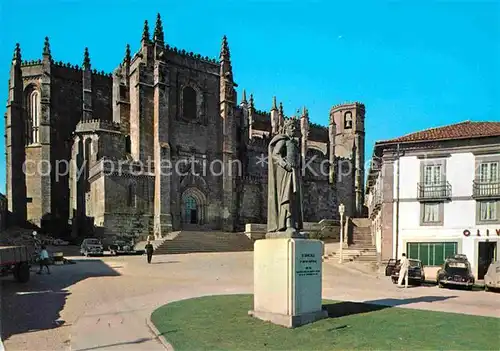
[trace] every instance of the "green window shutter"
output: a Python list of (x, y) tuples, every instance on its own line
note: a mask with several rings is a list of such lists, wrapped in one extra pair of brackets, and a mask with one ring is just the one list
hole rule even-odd
[(444, 243), (444, 253), (445, 259), (449, 257), (453, 257), (457, 252), (457, 243), (453, 242), (449, 242), (451, 243)]
[(424, 265), (430, 265), (430, 244), (426, 243), (421, 243), (420, 246), (420, 259)]
[(458, 242), (434, 242), (432, 243), (407, 243), (407, 254), (408, 258), (421, 260), (423, 265), (430, 266), (439, 266), (443, 264), (446, 258), (451, 257), (457, 254), (458, 248)]
[(442, 265), (444, 263), (445, 255), (445, 243), (435, 243), (434, 246), (434, 256), (433, 265), (436, 266)]
[(419, 256), (419, 244), (417, 243), (407, 243), (407, 254), (409, 258), (414, 259), (420, 259)]

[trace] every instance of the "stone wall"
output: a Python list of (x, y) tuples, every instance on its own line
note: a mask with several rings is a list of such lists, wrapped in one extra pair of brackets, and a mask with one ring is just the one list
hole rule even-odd
[(118, 213), (141, 214), (153, 214), (154, 177), (150, 176), (133, 176), (127, 175), (111, 175), (105, 177), (105, 191), (103, 195), (105, 198), (105, 213)]
[(72, 139), (71, 135), (82, 114), (82, 71), (71, 68), (52, 65), (51, 70), (51, 106), (50, 110), (52, 127), (51, 144), (51, 163), (55, 169), (57, 161), (60, 164), (57, 177), (52, 176), (52, 191), (51, 196), (52, 212), (55, 212), (63, 218), (67, 218), (69, 214), (69, 175), (62, 169), (71, 159), (71, 151)]
[(343, 203), (345, 206), (345, 216), (354, 216), (355, 206), (355, 190), (354, 186), (355, 176), (354, 168), (352, 162), (353, 160), (340, 158), (336, 160), (336, 168), (335, 172), (336, 178), (336, 182), (337, 200), (338, 204)]
[(103, 227), (97, 227), (99, 233), (100, 233), (104, 236), (119, 236), (132, 237), (137, 241), (146, 240), (147, 236), (153, 232), (153, 215), (147, 214), (135, 214), (114, 212), (116, 213), (108, 213), (104, 215)]
[(102, 120), (112, 120), (112, 79), (109, 75), (95, 74), (92, 77), (92, 89), (93, 97), (92, 101), (93, 111), (93, 117), (98, 118)]
[(303, 191), (304, 197), (304, 220), (308, 222), (316, 222), (322, 219), (332, 219), (336, 217), (337, 201), (334, 189), (328, 181), (324, 180), (325, 181), (305, 182)]
[(263, 200), (262, 191), (262, 185), (257, 181), (252, 181), (248, 179), (243, 180), (248, 182), (242, 186), (241, 195), (241, 200), (239, 206), (239, 219), (241, 223), (260, 223), (264, 221), (261, 209)]

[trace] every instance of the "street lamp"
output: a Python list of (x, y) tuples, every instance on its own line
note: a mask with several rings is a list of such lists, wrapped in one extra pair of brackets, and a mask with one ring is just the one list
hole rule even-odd
[(344, 231), (343, 220), (343, 216), (345, 212), (345, 205), (341, 203), (338, 208), (340, 216), (340, 248), (339, 263), (343, 263), (343, 239)]

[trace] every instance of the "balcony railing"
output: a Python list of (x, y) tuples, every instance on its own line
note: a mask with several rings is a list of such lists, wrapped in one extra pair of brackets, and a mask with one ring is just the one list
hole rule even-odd
[(417, 196), (419, 200), (445, 200), (451, 198), (452, 188), (450, 183), (446, 181), (438, 183), (431, 184), (417, 183)]
[(476, 198), (500, 198), (500, 181), (490, 182), (481, 182), (477, 180), (473, 180), (473, 197)]

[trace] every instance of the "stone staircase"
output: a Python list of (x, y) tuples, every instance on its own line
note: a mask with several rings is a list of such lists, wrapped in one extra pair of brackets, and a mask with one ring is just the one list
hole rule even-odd
[[(352, 218), (351, 223), (352, 232), (351, 241), (348, 246), (349, 247), (344, 246), (342, 254), (343, 260), (345, 262), (360, 262), (372, 265), (377, 265), (377, 255), (375, 246), (372, 242), (371, 231), (371, 221), (366, 218)], [(339, 249), (334, 252), (332, 252), (325, 257), (325, 259), (334, 260), (340, 260)]]
[(171, 233), (155, 248), (154, 255), (165, 254), (182, 254), (189, 253), (212, 252), (228, 252), (253, 251), (253, 241), (247, 237), (244, 233), (236, 233), (213, 231), (180, 231)]

